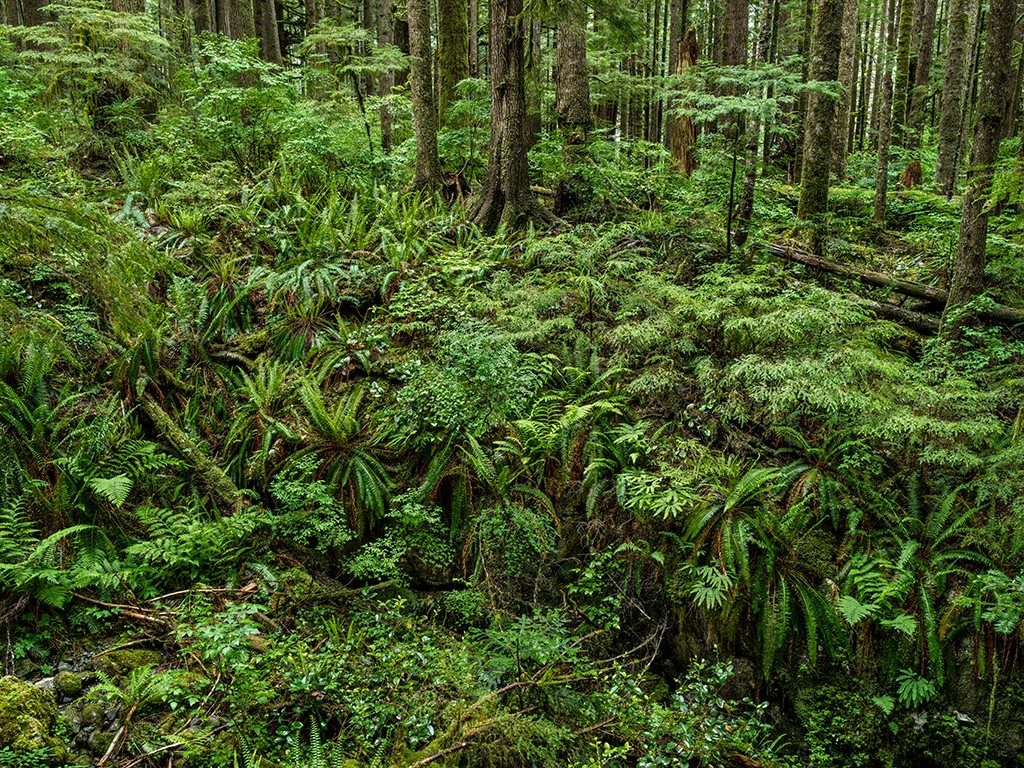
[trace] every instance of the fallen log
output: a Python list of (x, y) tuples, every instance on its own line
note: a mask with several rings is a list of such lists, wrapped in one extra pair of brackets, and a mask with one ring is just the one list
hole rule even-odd
[(895, 305), (852, 296), (844, 295), (845, 298), (865, 308), (879, 317), (899, 323), (925, 334), (934, 334), (938, 332), (940, 325), (939, 319), (931, 315), (911, 310)]
[(828, 272), (856, 278), (862, 282), (875, 286), (890, 288), (902, 294), (914, 297), (932, 304), (945, 305), (948, 295), (945, 290), (921, 283), (894, 278), (886, 274), (838, 263), (786, 245), (776, 243), (768, 246), (773, 256)]
[[(770, 253), (775, 257), (814, 268), (826, 272), (855, 278), (866, 284), (892, 289), (898, 293), (926, 302), (926, 311), (940, 312), (944, 309), (948, 298), (948, 292), (943, 289), (917, 282), (892, 277), (883, 273), (838, 263), (784, 244), (776, 243), (769, 246)], [(1010, 325), (1024, 323), (1024, 310), (995, 303), (985, 307), (981, 307), (975, 311), (976, 316), (995, 322)], [(911, 312), (911, 314), (923, 317), (920, 312)], [(892, 312), (891, 308), (882, 311)], [(883, 306), (893, 308), (891, 304)]]
[(209, 490), (223, 505), (226, 515), (247, 505), (246, 499), (236, 485), (218, 465), (205, 454), (202, 450), (150, 395), (145, 394), (139, 399), (139, 404), (156, 429), (189, 465), (191, 469)]

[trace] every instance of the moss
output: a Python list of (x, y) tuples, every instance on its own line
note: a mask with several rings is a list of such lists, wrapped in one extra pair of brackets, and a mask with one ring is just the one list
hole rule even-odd
[(13, 677), (5, 677), (0, 680), (0, 748), (7, 747), (17, 752), (60, 747), (59, 741), (53, 738), (52, 731), (57, 715), (56, 702), (51, 692), (31, 685)]
[(81, 694), (84, 686), (83, 679), (80, 675), (72, 672), (62, 672), (56, 675), (54, 682), (55, 690), (60, 696), (68, 698), (75, 698)]
[(129, 674), (134, 669), (147, 666), (158, 666), (163, 660), (158, 652), (146, 649), (125, 649), (95, 656), (93, 662), (96, 668), (112, 677), (117, 677)]

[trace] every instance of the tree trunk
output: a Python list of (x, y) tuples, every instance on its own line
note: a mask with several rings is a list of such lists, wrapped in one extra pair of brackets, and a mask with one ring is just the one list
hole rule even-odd
[(722, 63), (726, 65), (741, 65), (747, 63), (747, 50), (749, 19), (749, 13), (748, 0), (725, 0), (725, 7), (723, 15), (723, 54)]
[[(810, 69), (811, 65), (811, 42), (814, 22), (815, 0), (802, 0), (803, 13), (801, 31), (798, 48), (802, 66), (802, 82), (807, 83), (811, 77)], [(798, 98), (798, 112), (797, 116), (798, 128), (793, 157), (794, 161), (791, 174), (792, 181), (800, 184), (803, 165), (804, 137), (806, 128), (809, 94), (802, 91)]]
[(413, 185), (415, 189), (428, 192), (438, 190), (442, 185), (442, 173), (438, 154), (437, 139), (438, 124), (433, 89), (429, 0), (407, 0), (407, 11), (411, 59), (410, 68), (410, 80), (414, 129), (416, 144)]
[(470, 75), (469, 58), (469, 47), (468, 10), (465, 0), (438, 0), (437, 44), (438, 48), (438, 108), (441, 125), (446, 124), (447, 109), (457, 99), (456, 85)]
[(526, 115), (526, 90), (524, 56), (523, 0), (491, 0), (490, 9), (488, 56), (491, 86), (491, 133), (487, 173), (479, 196), (471, 212), (472, 221), (485, 232), (493, 234), (500, 226), (517, 227), (534, 218), (551, 221), (555, 218), (536, 201), (530, 189), (527, 158)]
[[(810, 219), (824, 213), (827, 209), (830, 164), (834, 135), (836, 106), (834, 100), (818, 92), (810, 92), (808, 99), (807, 117), (804, 134), (803, 165), (801, 176), (801, 192), (797, 215), (803, 219)], [(812, 43), (811, 80), (815, 82), (828, 83), (836, 81), (838, 76), (843, 0), (818, 0), (816, 18)]]
[(896, 59), (892, 102), (892, 127), (893, 143), (899, 146), (905, 146), (907, 135), (907, 116), (910, 91), (910, 72), (912, 45), (914, 0), (902, 0), (900, 10), (896, 50)]
[(279, 64), (283, 62), (275, 0), (253, 0), (256, 4), (259, 30), (260, 46), (260, 55), (264, 60)]
[[(739, 208), (736, 219), (736, 231), (734, 239), (737, 246), (742, 247), (748, 239), (750, 222), (753, 216), (755, 200), (761, 130), (760, 121), (755, 120), (749, 128), (746, 147), (744, 184)], [(759, 33), (753, 58), (755, 68), (768, 61), (771, 41), (773, 34), (774, 10), (779, 0), (767, 0), (762, 9)]]
[(967, 0), (951, 0), (948, 15), (948, 45), (944, 70), (943, 86), (938, 135), (936, 178), (936, 188), (939, 193), (951, 198), (955, 188), (957, 169), (957, 159), (961, 133), (962, 105), (966, 64), (968, 15)]
[(539, 20), (530, 20), (524, 17), (523, 24), (527, 38), (525, 70), (526, 84), (526, 125), (527, 147), (531, 147), (536, 143), (540, 136), (542, 124), (541, 104), (542, 100), (542, 89), (541, 76), (542, 72), (541, 49), (541, 26)]
[(914, 72), (914, 78), (909, 121), (911, 134), (910, 139), (915, 145), (919, 143), (925, 120), (925, 109), (930, 93), (930, 79), (938, 0), (924, 0)]
[(879, 122), (877, 148), (877, 160), (874, 203), (874, 219), (884, 225), (886, 218), (886, 208), (891, 131), (892, 99), (893, 88), (891, 75), (886, 73), (883, 79), (880, 95)]
[(467, 11), (468, 50), (469, 66), (469, 75), (475, 78), (480, 76), (479, 63), (479, 7), (478, 0), (469, 0)]
[(586, 55), (587, 51), (586, 6), (582, 0), (571, 0), (563, 10), (563, 17), (557, 26), (556, 77), (555, 110), (559, 126), (563, 130), (568, 144), (585, 144), (591, 121), (590, 96)]
[(854, 89), (856, 85), (855, 74), (855, 62), (858, 28), (858, 0), (845, 0), (843, 9), (841, 42), (838, 75), (842, 90), (836, 110), (835, 123), (836, 127), (832, 153), (832, 168), (838, 177), (845, 177), (849, 130), (849, 123)]
[[(386, 154), (390, 153), (392, 149), (392, 117), (390, 105), (387, 101), (391, 94), (395, 83), (395, 72), (387, 71), (381, 74), (379, 82), (379, 95), (382, 100), (380, 111), (380, 123), (382, 152)], [(380, 45), (394, 45), (394, 0), (381, 0), (378, 10), (377, 25), (377, 40)]]
[(967, 188), (964, 196), (960, 234), (943, 325), (954, 329), (962, 322), (962, 318), (952, 318), (950, 312), (980, 295), (983, 291), (988, 215), (986, 207), (998, 153), (1002, 120), (1008, 104), (1013, 34), (1017, 0), (991, 0), (987, 27), (982, 79), (977, 107), (977, 116), (968, 172)]
[[(692, 119), (686, 115), (674, 114), (670, 112), (667, 119), (667, 134), (669, 147), (675, 168), (685, 176), (690, 176), (696, 168), (695, 150), (696, 140), (696, 131)], [(678, 57), (675, 63), (675, 75), (681, 75), (697, 62), (698, 52), (698, 44), (695, 29), (691, 27), (687, 31), (678, 48)]]
[(111, 0), (111, 9), (117, 12), (142, 14), (145, 9), (143, 0)]
[(234, 39), (248, 39), (256, 37), (255, 18), (253, 0), (230, 0), (230, 36)]
[(188, 0), (186, 5), (187, 11), (192, 21), (196, 35), (213, 31), (209, 0)]

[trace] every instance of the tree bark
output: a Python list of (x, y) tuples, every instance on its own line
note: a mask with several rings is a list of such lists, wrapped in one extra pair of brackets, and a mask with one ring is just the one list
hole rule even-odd
[(112, 10), (125, 13), (134, 13), (139, 14), (143, 13), (145, 9), (143, 0), (111, 0), (111, 6)]
[(726, 65), (741, 65), (747, 62), (749, 15), (748, 0), (725, 0), (725, 7), (723, 17), (723, 56), (722, 63)]
[(211, 17), (209, 0), (188, 0), (186, 7), (193, 24), (195, 32), (198, 35), (213, 31)]
[(470, 75), (469, 58), (469, 31), (468, 26), (469, 16), (466, 0), (438, 0), (437, 44), (438, 64), (438, 108), (441, 125), (445, 125), (448, 107), (456, 100), (456, 85)]
[(555, 108), (558, 122), (569, 144), (585, 144), (591, 121), (591, 112), (587, 60), (586, 4), (581, 0), (570, 0), (563, 10), (563, 18), (558, 22), (555, 79), (556, 83)]
[(882, 82), (880, 97), (879, 120), (877, 148), (877, 159), (874, 202), (874, 219), (884, 225), (886, 218), (886, 203), (887, 199), (891, 128), (892, 104), (892, 95), (893, 91), (891, 74), (886, 73)]
[(967, 0), (950, 0), (948, 16), (948, 44), (944, 69), (942, 98), (938, 134), (936, 177), (936, 188), (939, 193), (951, 198), (955, 188), (958, 150), (960, 142), (965, 70), (966, 66), (968, 13)]
[(230, 0), (230, 36), (234, 39), (248, 39), (256, 37), (255, 18), (253, 0)]
[[(695, 148), (696, 142), (696, 131), (692, 119), (686, 115), (674, 114), (670, 112), (667, 119), (667, 133), (669, 148), (675, 168), (685, 176), (690, 176), (696, 168)], [(678, 48), (678, 56), (675, 66), (675, 75), (682, 75), (697, 62), (698, 46), (695, 28), (690, 27), (687, 31)]]
[(907, 135), (907, 118), (910, 89), (910, 75), (913, 29), (913, 20), (914, 0), (902, 0), (900, 10), (896, 49), (896, 60), (893, 86), (892, 109), (892, 129), (893, 143), (898, 146), (905, 146)]
[(479, 63), (479, 5), (478, 0), (469, 0), (467, 11), (468, 48), (469, 68), (469, 72), (470, 76), (475, 78), (480, 76)]
[(914, 68), (914, 78), (909, 121), (911, 134), (910, 139), (915, 145), (919, 144), (925, 121), (925, 108), (931, 92), (931, 77), (932, 53), (934, 48), (936, 19), (938, 7), (938, 0), (924, 0), (919, 28), (919, 36)]
[(480, 193), (469, 216), (484, 232), (493, 233), (501, 226), (513, 228), (521, 226), (531, 219), (553, 221), (554, 217), (536, 201), (530, 189), (527, 158), (526, 115), (526, 92), (524, 50), (523, 0), (491, 0), (490, 9), (488, 58), (491, 84), (491, 132), (487, 174)]
[(279, 28), (275, 0), (253, 0), (256, 4), (260, 44), (260, 55), (264, 60), (274, 63), (281, 64), (283, 60), (279, 34)]
[[(807, 117), (804, 134), (803, 166), (801, 176), (801, 189), (797, 215), (802, 219), (809, 219), (824, 213), (827, 209), (830, 163), (835, 129), (835, 100), (818, 92), (810, 92), (808, 99)], [(838, 76), (843, 0), (818, 0), (812, 45), (811, 80), (820, 83), (834, 83)]]
[(857, 45), (858, 23), (858, 0), (845, 0), (843, 9), (841, 43), (839, 61), (838, 77), (842, 90), (836, 110), (835, 126), (836, 126), (832, 152), (832, 169), (839, 178), (845, 177), (849, 132), (849, 124), (854, 90), (856, 86), (855, 71), (855, 61)]
[(437, 139), (438, 124), (433, 89), (430, 18), (429, 0), (407, 0), (407, 10), (411, 59), (410, 80), (414, 129), (416, 144), (413, 185), (416, 190), (429, 191), (439, 190), (442, 185), (442, 173), (438, 154)]
[[(386, 154), (390, 153), (392, 149), (392, 121), (391, 108), (387, 100), (391, 95), (395, 82), (395, 74), (391, 71), (387, 71), (381, 74), (379, 82), (379, 95), (382, 100), (380, 111), (380, 123), (382, 152)], [(378, 11), (377, 26), (377, 40), (380, 45), (394, 45), (394, 0), (381, 0)]]
[(977, 115), (961, 219), (961, 228), (943, 328), (957, 329), (964, 318), (952, 318), (950, 311), (959, 308), (983, 292), (988, 215), (985, 205), (990, 191), (1000, 142), (1003, 116), (1008, 104), (1013, 34), (1017, 0), (991, 0), (987, 27), (982, 79), (977, 108)]

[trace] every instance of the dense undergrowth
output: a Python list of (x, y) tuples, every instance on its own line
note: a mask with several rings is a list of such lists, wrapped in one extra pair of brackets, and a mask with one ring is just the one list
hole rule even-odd
[[(0, 554), (8, 670), (32, 680), (54, 674), (63, 707), (55, 733), (0, 755), (0, 766), (108, 758), (126, 765), (280, 765), (658, 766), (663, 765), (1012, 765), (1022, 761), (1020, 646), (1024, 610), (1020, 339), (1003, 327), (972, 330), (954, 344), (920, 336), (872, 315), (838, 278), (828, 286), (764, 253), (765, 242), (795, 236), (793, 189), (770, 174), (762, 182), (753, 238), (742, 253), (722, 259), (730, 163), (714, 134), (702, 138), (701, 167), (691, 181), (678, 178), (658, 146), (594, 139), (571, 180), (578, 190), (561, 231), (482, 235), (465, 222), (464, 205), (408, 193), (412, 138), (400, 97), (393, 154), (367, 147), (367, 119), (346, 92), (344, 67), (276, 69), (243, 44), (211, 36), (190, 59), (178, 56), (142, 21), (75, 0), (26, 48), (6, 43), (0, 75)], [(834, 191), (829, 255), (925, 281), (943, 282), (958, 226), (957, 204), (913, 189), (893, 195), (887, 232), (871, 223), (870, 158), (851, 158), (857, 182)], [(1024, 300), (1014, 167), (1006, 165), (989, 262), (995, 298), (1012, 305)], [(475, 180), (488, 125), (480, 89), (465, 82), (464, 126), (442, 132), (441, 156)], [(563, 149), (552, 134), (530, 153), (536, 180), (558, 187)]]

